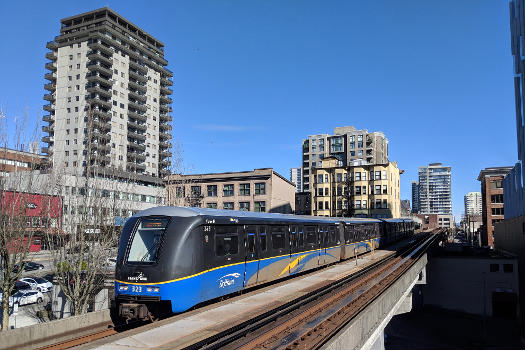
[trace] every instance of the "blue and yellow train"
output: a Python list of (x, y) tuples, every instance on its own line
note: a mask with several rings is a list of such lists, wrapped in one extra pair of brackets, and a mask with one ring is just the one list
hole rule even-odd
[(414, 232), (414, 222), (409, 219), (378, 219), (314, 217), (195, 208), (171, 207), (157, 207), (140, 212), (127, 221), (123, 229), (119, 245), (115, 276), (116, 302), (119, 315), (127, 320), (152, 318), (162, 314), (183, 312), (200, 303), (248, 288), (343, 260), (398, 240)]

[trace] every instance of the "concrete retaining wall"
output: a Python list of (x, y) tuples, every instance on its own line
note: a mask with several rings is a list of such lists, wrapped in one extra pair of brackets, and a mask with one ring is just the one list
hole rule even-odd
[(407, 292), (414, 284), (420, 272), (425, 266), (427, 262), (427, 255), (425, 254), (400, 278), (376, 299), (372, 303), (347, 325), (326, 343), (321, 349), (326, 350), (337, 350), (360, 349), (377, 333), (382, 337), (382, 329), (378, 331), (378, 328), (385, 326), (394, 314), (396, 310), (402, 302), (401, 299), (406, 297)]
[[(110, 310), (106, 309), (81, 315), (25, 327), (11, 330), (4, 332), (0, 332), (0, 347), (5, 350), (16, 349), (33, 349), (83, 336), (88, 334), (98, 329), (103, 329), (113, 324), (110, 317)], [(83, 333), (79, 331), (83, 328)]]

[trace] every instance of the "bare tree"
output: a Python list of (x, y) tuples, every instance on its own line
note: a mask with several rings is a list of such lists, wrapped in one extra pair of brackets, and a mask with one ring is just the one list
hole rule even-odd
[[(22, 119), (15, 117), (13, 124), (7, 115), (3, 114), (0, 120), (0, 152), (4, 153), (2, 158), (6, 159), (8, 154), (13, 155), (9, 169), (1, 169), (0, 176), (0, 245), (1, 283), (0, 287), (2, 295), (2, 331), (9, 329), (9, 297), (15, 288), (15, 284), (23, 272), (23, 263), (27, 258), (33, 238), (34, 231), (29, 228), (33, 221), (48, 227), (49, 215), (54, 216), (53, 210), (60, 210), (50, 202), (48, 197), (37, 199), (38, 194), (43, 187), (48, 187), (43, 184), (42, 178), (35, 167), (36, 161), (29, 161), (29, 168), (26, 163), (29, 155), (15, 152), (14, 151), (26, 151), (25, 147), (30, 143), (23, 140), (29, 140), (22, 130), (22, 126), (26, 125), (27, 113)], [(41, 201), (39, 211), (35, 214), (35, 201)], [(36, 139), (36, 131), (31, 139)], [(8, 150), (9, 145), (14, 149)]]

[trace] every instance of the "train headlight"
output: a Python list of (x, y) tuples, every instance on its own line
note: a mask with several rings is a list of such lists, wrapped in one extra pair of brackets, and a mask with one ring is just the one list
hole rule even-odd
[(147, 287), (147, 292), (159, 292), (160, 288), (158, 287)]
[(119, 291), (127, 291), (129, 288), (129, 286), (125, 285), (120, 285), (119, 287)]

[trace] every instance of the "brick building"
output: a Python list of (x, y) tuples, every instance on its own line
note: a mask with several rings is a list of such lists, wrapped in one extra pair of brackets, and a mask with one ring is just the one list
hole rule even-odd
[(482, 220), (483, 224), (481, 228), (480, 237), (482, 246), (487, 246), (494, 247), (494, 242), (493, 234), (494, 230), (494, 225), (504, 219), (504, 192), (502, 182), (504, 178), (514, 167), (492, 167), (481, 170), (477, 180), (481, 182), (482, 206)]
[(168, 205), (200, 207), (218, 209), (264, 212), (292, 214), (295, 210), (295, 184), (291, 182), (270, 168), (264, 168), (251, 171), (202, 174), (186, 175), (172, 175), (168, 177), (166, 188)]
[(46, 158), (46, 156), (28, 152), (19, 151), (12, 149), (2, 147), (0, 150), (0, 176), (4, 176), (11, 172), (20, 171), (26, 171), (38, 169), (40, 168), (41, 164)]

